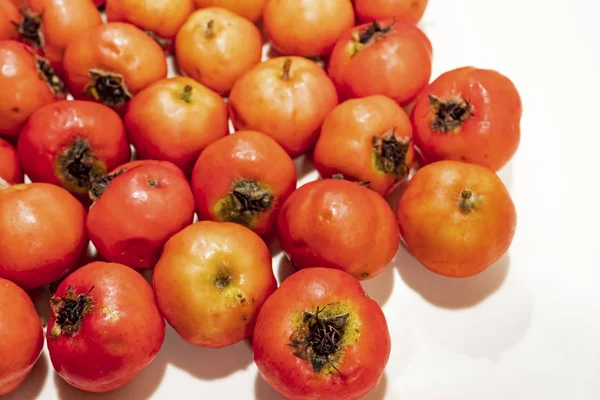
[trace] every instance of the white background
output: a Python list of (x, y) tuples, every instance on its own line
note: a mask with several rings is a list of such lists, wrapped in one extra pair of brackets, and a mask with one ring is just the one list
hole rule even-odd
[[(522, 143), (516, 157), (500, 174), (513, 196), (519, 215), (518, 229), (510, 254), (482, 275), (467, 280), (451, 280), (433, 275), (422, 267), (401, 248), (393, 265), (381, 276), (364, 285), (370, 295), (383, 305), (393, 340), (393, 349), (384, 380), (367, 399), (452, 400), (600, 399), (600, 262), (598, 258), (599, 192), (598, 164), (600, 148), (600, 56), (599, 6), (597, 0), (431, 0), (421, 25), (434, 45), (434, 78), (446, 70), (468, 65), (499, 70), (514, 81), (523, 97)], [(155, 361), (130, 384), (107, 395), (89, 395), (71, 388), (55, 375), (45, 353), (21, 389), (4, 399), (200, 399), (280, 399), (257, 375), (249, 345), (245, 342), (222, 350), (204, 350), (185, 344), (169, 327), (165, 344)], [(316, 178), (309, 163), (302, 159), (297, 160), (303, 183)], [(278, 255), (273, 262), (279, 279), (290, 272), (289, 264)]]

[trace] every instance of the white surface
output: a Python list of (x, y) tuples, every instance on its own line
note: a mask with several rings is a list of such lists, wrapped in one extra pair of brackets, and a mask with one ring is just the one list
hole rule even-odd
[[(384, 380), (369, 399), (452, 400), (600, 399), (600, 262), (597, 255), (599, 214), (597, 165), (599, 144), (598, 103), (600, 63), (598, 52), (598, 2), (594, 0), (431, 0), (422, 25), (434, 45), (434, 78), (446, 70), (466, 65), (497, 69), (513, 79), (524, 100), (521, 147), (515, 159), (500, 174), (512, 193), (519, 215), (518, 229), (510, 254), (484, 274), (468, 280), (451, 280), (430, 274), (401, 248), (394, 264), (380, 277), (365, 284), (368, 293), (383, 305), (393, 337), (393, 350)], [(247, 342), (222, 350), (204, 350), (187, 345), (169, 328), (165, 344), (154, 363), (125, 388), (100, 396), (88, 395), (69, 387), (53, 372), (45, 353), (20, 391), (5, 399), (187, 399), (280, 399), (257, 375)], [(279, 253), (273, 263), (280, 278), (290, 269)], [(298, 160), (302, 176), (312, 169), (308, 163)], [(301, 180), (302, 184), (317, 177), (311, 172)]]

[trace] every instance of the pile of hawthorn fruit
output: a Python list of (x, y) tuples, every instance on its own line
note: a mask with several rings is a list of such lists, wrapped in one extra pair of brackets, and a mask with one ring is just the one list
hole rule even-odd
[[(510, 80), (496, 71), (466, 67), (446, 72), (431, 83), (432, 44), (417, 26), (428, 0), (106, 0), (8, 0), (0, 1), (0, 179), (0, 396), (22, 385), (46, 344), (54, 369), (70, 385), (89, 392), (105, 392), (124, 386), (153, 360), (163, 344), (166, 320), (185, 341), (200, 347), (221, 348), (251, 337), (258, 372), (273, 389), (288, 399), (359, 399), (377, 386), (388, 361), (392, 342), (382, 308), (365, 294), (359, 281), (375, 278), (393, 259), (401, 243), (425, 267), (446, 277), (463, 278), (479, 274), (504, 255), (512, 242), (517, 214), (508, 191), (495, 173), (511, 159), (519, 145), (522, 108), (519, 94)], [(278, 289), (267, 241), (276, 236), (296, 271)], [(297, 173), (293, 158), (307, 153), (322, 178), (297, 188)], [(50, 316), (44, 332), (29, 295), (40, 288), (51, 291)], [(172, 54), (181, 76), (166, 79), (168, 54)], [(393, 190), (403, 191), (395, 214), (385, 197)], [(91, 241), (101, 261), (90, 262), (86, 252)], [(268, 61), (261, 62), (264, 40), (272, 43)], [(152, 285), (139, 271), (152, 269)]]

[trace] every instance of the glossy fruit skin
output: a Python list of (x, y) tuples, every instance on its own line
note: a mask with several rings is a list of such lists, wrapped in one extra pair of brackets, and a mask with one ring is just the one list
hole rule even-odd
[[(200, 156), (195, 166), (192, 181), (192, 186), (195, 196), (197, 213), (201, 220), (224, 221), (219, 211), (219, 205), (226, 199), (235, 199), (234, 191), (236, 183), (245, 180), (251, 180), (267, 188), (272, 199), (267, 210), (258, 213), (255, 221), (243, 224), (259, 235), (263, 235), (273, 230), (277, 219), (277, 215), (282, 204), (296, 188), (296, 170), (292, 160), (282, 147), (269, 137), (261, 133), (253, 131), (239, 131), (220, 140), (208, 146)], [(227, 221), (240, 223), (239, 218), (234, 218)]]
[(356, 50), (356, 35), (367, 30), (371, 24), (360, 25), (344, 33), (336, 44), (331, 55), (328, 71), (342, 98), (351, 98), (364, 97), (372, 95), (384, 95), (391, 98), (403, 106), (409, 104), (427, 85), (431, 76), (432, 62), (432, 46), (426, 35), (417, 27), (409, 23), (388, 19), (378, 22), (382, 28), (387, 28), (391, 26), (391, 30), (385, 35), (372, 43), (364, 46), (361, 50)]
[(53, 337), (53, 330), (56, 320), (56, 311), (51, 313), (46, 336), (50, 358), (57, 373), (69, 384), (79, 389), (91, 392), (106, 392), (120, 387), (129, 382), (154, 359), (162, 345), (165, 333), (165, 323), (157, 308), (151, 287), (140, 274), (124, 265), (104, 262), (95, 262), (82, 267), (70, 275), (59, 286), (52, 300), (67, 296), (67, 290), (70, 286), (79, 295), (89, 294), (92, 304), (90, 312), (82, 318), (80, 329), (75, 335), (63, 333), (57, 337)]
[(16, 41), (0, 41), (0, 66), (0, 86), (2, 90), (0, 94), (0, 135), (5, 135), (11, 138), (16, 138), (24, 124), (33, 112), (43, 106), (64, 98), (64, 93), (54, 93), (49, 84), (39, 76), (36, 62), (38, 58), (32, 49)]
[(170, 169), (175, 172), (179, 173), (183, 177), (185, 178), (185, 175), (182, 170), (172, 163), (167, 161), (147, 160), (134, 160), (121, 165), (114, 169), (108, 174), (112, 175), (117, 174), (121, 174), (132, 168), (140, 166), (157, 165)]
[(27, 5), (28, 0), (7, 0), (15, 5), (20, 9), (21, 9)]
[(93, 102), (81, 101), (61, 101), (49, 105), (40, 109), (33, 114), (22, 131), (17, 144), (17, 149), (23, 168), (33, 182), (44, 182), (60, 185), (80, 197), (87, 197), (89, 185), (81, 185), (67, 179), (61, 169), (59, 159), (72, 146), (79, 141), (85, 141), (98, 161), (98, 171), (101, 175), (130, 160), (131, 151), (128, 143), (124, 126), (117, 113), (108, 107)]
[[(453, 161), (441, 161), (429, 165), (420, 170), (411, 180), (402, 196), (398, 207), (397, 214), (402, 237), (408, 249), (425, 267), (438, 274), (451, 277), (469, 277), (482, 272), (499, 259), (508, 251), (516, 229), (516, 210), (507, 189), (495, 173), (481, 166)], [(474, 205), (466, 212), (461, 205), (462, 192), (466, 190), (471, 191)]]
[(357, 17), (361, 22), (371, 22), (377, 20), (394, 17), (398, 20), (409, 22), (415, 24), (421, 20), (428, 4), (428, 0), (354, 0), (354, 4)]
[[(427, 162), (446, 160), (464, 161), (485, 166), (495, 171), (501, 169), (513, 156), (517, 150), (520, 140), (520, 124), (522, 113), (522, 104), (520, 96), (514, 84), (507, 77), (493, 70), (478, 69), (473, 67), (464, 67), (444, 73), (427, 88), (416, 102), (411, 118), (414, 129), (416, 144)], [(455, 129), (447, 132), (442, 132), (433, 128), (432, 123), (436, 118), (436, 112), (429, 96), (434, 96), (442, 101), (453, 99), (465, 100), (472, 108), (472, 116)]]
[(1, 356), (0, 361), (0, 396), (7, 394), (17, 389), (27, 377), (40, 355), (44, 341), (41, 323), (33, 304), (25, 291), (9, 280), (0, 278), (0, 352)]
[(3, 179), (6, 183), (10, 184), (23, 183), (24, 177), (16, 151), (9, 143), (0, 138), (0, 179)]
[[(385, 317), (379, 305), (365, 294), (358, 281), (342, 271), (323, 268), (310, 268), (296, 273), (285, 280), (277, 291), (266, 301), (258, 317), (253, 337), (254, 358), (260, 374), (269, 385), (282, 396), (289, 400), (330, 399), (354, 400), (362, 397), (375, 388), (384, 372), (391, 349), (391, 341)], [(297, 329), (304, 312), (314, 313), (318, 307), (323, 310), (338, 308), (350, 314), (348, 320), (348, 332), (343, 332), (348, 342), (341, 350), (341, 358), (336, 362), (336, 366), (343, 376), (331, 368), (320, 373), (316, 373), (309, 362), (294, 355), (293, 349), (290, 345), (290, 339)]]
[(163, 246), (170, 237), (192, 223), (194, 215), (194, 198), (188, 182), (179, 171), (157, 164), (134, 167), (113, 179), (99, 199), (90, 209), (87, 220), (87, 228), (91, 239), (100, 254), (109, 261), (122, 263), (136, 269), (153, 268), (158, 259)]
[(170, 40), (174, 39), (179, 29), (194, 10), (193, 0), (145, 0), (141, 1), (137, 0), (106, 0), (106, 13), (108, 22), (125, 22), (130, 23), (138, 27), (144, 31), (150, 31), (162, 39)]
[(343, 270), (358, 279), (369, 279), (379, 274), (392, 260), (396, 253), (400, 242), (398, 229), (392, 209), (380, 195), (353, 182), (328, 179), (309, 183), (296, 190), (283, 205), (279, 214), (277, 226), (281, 246), (296, 269), (303, 269), (317, 266)]
[[(175, 40), (176, 57), (179, 68), (188, 76), (222, 95), (227, 95), (238, 79), (260, 62), (262, 54), (262, 40), (261, 35), (257, 27), (249, 21), (230, 11), (222, 8), (206, 8), (194, 12), (180, 30)], [(211, 20), (213, 25), (209, 27)]]
[(283, 54), (303, 56), (324, 56), (329, 54), (342, 33), (353, 26), (355, 21), (354, 11), (350, 0), (332, 0), (328, 1), (316, 0), (269, 0), (264, 10), (263, 21), (265, 32), (275, 48)]
[(218, 7), (227, 9), (253, 22), (257, 22), (261, 17), (267, 0), (194, 0), (197, 8)]
[[(274, 139), (293, 157), (299, 156), (312, 148), (317, 140), (321, 126), (327, 115), (339, 102), (334, 86), (323, 70), (314, 62), (301, 57), (279, 57), (264, 62), (258, 65), (241, 78), (235, 85), (231, 92), (228, 105), (233, 126), (237, 130), (255, 130), (266, 134)], [(286, 64), (290, 64), (288, 75), (282, 75)]]
[(153, 274), (153, 285), (158, 306), (162, 314), (183, 339), (195, 346), (217, 348), (228, 346), (252, 335), (257, 314), (266, 299), (275, 291), (277, 284), (271, 266), (272, 259), (267, 247), (260, 237), (245, 227), (232, 223), (218, 223), (210, 221), (200, 221), (186, 228), (168, 241)]
[(114, 22), (95, 27), (74, 38), (69, 42), (64, 57), (64, 66), (66, 77), (66, 82), (70, 92), (76, 99), (98, 100), (91, 96), (86, 94), (86, 89), (91, 83), (90, 70), (101, 70), (122, 76), (127, 90), (131, 96), (153, 83), (167, 77), (167, 67), (165, 55), (161, 47), (149, 36), (139, 29), (130, 24)]
[(0, 191), (0, 277), (11, 280), (25, 289), (33, 289), (53, 282), (69, 273), (76, 265), (88, 242), (85, 230), (85, 221), (86, 213), (82, 205), (65, 190), (59, 187), (43, 183), (15, 185)]
[[(345, 179), (367, 183), (366, 186), (384, 196), (389, 193), (393, 187), (406, 178), (414, 160), (414, 147), (412, 141), (412, 130), (409, 118), (403, 110), (392, 100), (383, 96), (372, 96), (364, 98), (349, 100), (336, 107), (327, 117), (321, 130), (321, 134), (314, 150), (313, 159), (316, 168), (322, 177), (329, 178), (336, 174), (342, 174)], [(396, 138), (402, 141), (406, 141), (404, 159), (399, 169), (400, 174), (394, 173), (379, 169), (376, 161), (377, 147), (374, 141), (376, 137), (385, 137), (393, 132)]]
[[(48, 59), (56, 70), (61, 70), (64, 53), (67, 45), (71, 39), (80, 35), (87, 30), (103, 24), (99, 11), (89, 0), (28, 0), (29, 13), (32, 15), (39, 15), (41, 19), (41, 25), (40, 30), (43, 37), (43, 44), (39, 49), (44, 56)], [(25, 40), (26, 43), (36, 49), (37, 45), (33, 42)]]
[(21, 18), (21, 16), (18, 7), (10, 0), (0, 0), (0, 40), (17, 40), (19, 35), (18, 36), (18, 31), (13, 23), (14, 22), (18, 22)]
[(162, 160), (173, 162), (187, 174), (191, 173), (193, 166), (201, 152), (211, 143), (229, 134), (227, 106), (223, 99), (211, 90), (189, 78), (183, 77), (176, 77), (157, 82), (140, 92), (130, 103), (124, 119), (130, 140), (137, 150), (139, 158)]

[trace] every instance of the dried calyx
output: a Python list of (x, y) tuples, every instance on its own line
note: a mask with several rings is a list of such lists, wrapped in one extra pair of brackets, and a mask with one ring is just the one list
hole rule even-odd
[(219, 220), (223, 222), (234, 222), (252, 228), (261, 213), (269, 210), (273, 203), (274, 199), (270, 189), (256, 181), (249, 179), (244, 179), (234, 183), (230, 194), (217, 203), (216, 208), (216, 214)]
[(119, 74), (95, 69), (89, 70), (90, 83), (85, 89), (85, 94), (90, 97), (91, 97), (109, 107), (116, 107), (121, 106), (128, 102), (132, 97), (132, 96), (127, 87), (123, 76)]
[(64, 297), (52, 297), (51, 302), (51, 307), (55, 320), (50, 332), (50, 338), (55, 339), (62, 335), (67, 335), (74, 336), (79, 330), (84, 317), (89, 314), (93, 307), (93, 302), (90, 294), (94, 288), (93, 286), (85, 293), (81, 294), (77, 294), (72, 286), (68, 286)]
[(462, 97), (453, 97), (446, 101), (442, 100), (435, 96), (429, 94), (430, 105), (433, 110), (435, 115), (431, 122), (431, 127), (434, 132), (446, 133), (455, 131), (462, 126), (462, 124), (474, 115), (474, 106)]
[(341, 373), (332, 360), (332, 357), (341, 350), (340, 344), (344, 335), (349, 313), (325, 317), (320, 314), (326, 309), (317, 307), (316, 313), (304, 312), (301, 327), (291, 335), (289, 345), (293, 350), (294, 355), (299, 358), (310, 361), (314, 372), (318, 373), (322, 372), (325, 366), (329, 365), (341, 375)]
[(353, 40), (351, 51), (351, 55), (354, 55), (362, 50), (366, 47), (374, 43), (380, 39), (385, 37), (393, 28), (396, 24), (395, 19), (391, 24), (386, 27), (382, 26), (381, 22), (375, 21), (365, 29), (360, 30), (352, 32), (352, 36)]
[(44, 47), (44, 39), (41, 27), (42, 21), (42, 15), (32, 13), (29, 9), (21, 10), (22, 20), (20, 23), (12, 22), (17, 28), (21, 40), (34, 48), (38, 49)]
[(38, 75), (43, 81), (47, 83), (50, 89), (55, 95), (59, 96), (63, 96), (65, 93), (65, 87), (64, 83), (55, 73), (48, 60), (44, 58), (34, 55), (34, 59), (36, 64)]
[(333, 174), (331, 178), (335, 180), (347, 180), (347, 181), (359, 184), (360, 186), (367, 187), (372, 182), (368, 181), (359, 181), (351, 179), (347, 179), (343, 174), (339, 173), (335, 174)]
[(97, 201), (108, 187), (111, 181), (126, 171), (123, 169), (116, 171), (116, 172), (98, 177), (91, 182), (90, 187), (88, 194), (92, 201)]
[(481, 201), (478, 195), (473, 192), (473, 191), (469, 189), (465, 189), (461, 191), (458, 200), (458, 205), (462, 212), (468, 213), (473, 210)]
[(186, 103), (191, 103), (191, 98), (193, 90), (192, 86), (190, 85), (185, 85), (184, 89), (180, 94), (180, 99), (184, 101)]
[(221, 269), (217, 274), (214, 281), (215, 285), (218, 289), (223, 289), (229, 286), (232, 280), (232, 276), (231, 275), (226, 269)]
[(376, 169), (384, 173), (393, 175), (397, 178), (401, 178), (407, 175), (409, 167), (406, 157), (410, 147), (411, 138), (407, 137), (403, 138), (398, 138), (394, 128), (380, 136), (374, 136), (372, 140), (374, 165)]
[(65, 148), (61, 154), (56, 158), (56, 170), (62, 184), (68, 189), (74, 192), (81, 193), (85, 193), (89, 191), (93, 183), (98, 179), (106, 175), (106, 167), (105, 163), (98, 159), (95, 155), (89, 141), (85, 139), (77, 138), (69, 147)]
[(207, 23), (204, 33), (206, 38), (210, 38), (214, 36), (215, 34), (215, 21), (213, 20), (209, 20)]

